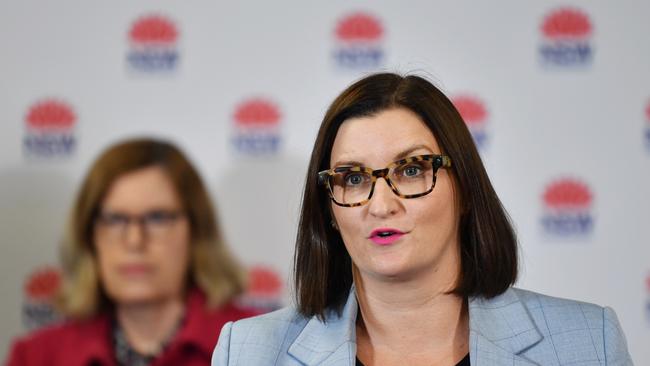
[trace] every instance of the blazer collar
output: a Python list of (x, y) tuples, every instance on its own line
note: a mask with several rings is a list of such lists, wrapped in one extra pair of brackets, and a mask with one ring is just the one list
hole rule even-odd
[[(501, 365), (536, 366), (537, 364), (526, 359), (518, 354), (537, 344), (543, 338), (523, 304), (519, 300), (514, 290), (509, 289), (504, 293), (492, 299), (471, 298), (469, 302), (470, 332), (470, 359), (473, 366)], [(354, 285), (352, 285), (348, 299), (340, 316), (331, 312), (324, 323), (316, 317), (312, 317), (289, 348), (288, 353), (306, 365), (354, 366), (356, 356), (356, 320), (358, 307)]]
[(482, 366), (487, 365), (538, 365), (518, 355), (542, 340), (543, 336), (536, 326), (527, 310), (513, 289), (509, 288), (506, 292), (492, 299), (476, 298), (471, 298), (469, 302), (470, 332), (470, 356), (472, 365)]
[(358, 306), (354, 286), (352, 286), (348, 299), (340, 316), (334, 312), (329, 313), (324, 323), (314, 316), (308, 322), (290, 347), (288, 353), (306, 365), (349, 366), (354, 366), (356, 357), (356, 321)]

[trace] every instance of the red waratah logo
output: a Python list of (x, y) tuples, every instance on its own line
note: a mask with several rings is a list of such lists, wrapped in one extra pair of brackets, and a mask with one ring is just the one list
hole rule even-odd
[(54, 306), (55, 297), (61, 286), (61, 277), (60, 272), (57, 268), (50, 266), (45, 266), (37, 269), (30, 274), (26, 279), (24, 287), (24, 300), (22, 308), (22, 316), (23, 324), (27, 329), (32, 330), (61, 321), (61, 315), (56, 310)]
[(251, 296), (260, 297), (271, 297), (276, 298), (281, 295), (283, 284), (279, 276), (270, 268), (262, 266), (253, 266), (249, 272), (249, 281), (248, 292)]
[(249, 269), (248, 275), (249, 281), (246, 291), (238, 300), (243, 306), (255, 309), (261, 312), (266, 312), (276, 310), (282, 306), (282, 297), (283, 283), (277, 273), (272, 269), (264, 265), (255, 265)]
[(468, 127), (479, 149), (484, 148), (487, 142), (487, 134), (485, 128), (488, 116), (487, 108), (483, 102), (477, 97), (465, 95), (460, 95), (452, 98), (452, 102)]
[(591, 205), (593, 197), (587, 185), (575, 179), (564, 179), (551, 183), (546, 189), (543, 196), (543, 200), (547, 208), (554, 209), (567, 210), (588, 209)]
[(51, 301), (59, 289), (61, 284), (61, 276), (59, 270), (53, 267), (44, 267), (33, 272), (27, 279), (24, 290), (27, 298), (34, 301), (48, 302)]
[(134, 44), (157, 45), (167, 45), (175, 43), (178, 37), (178, 30), (172, 21), (160, 15), (149, 15), (140, 18), (134, 23), (129, 32), (129, 38)]
[(130, 70), (146, 74), (165, 73), (174, 71), (179, 63), (180, 55), (176, 45), (179, 37), (179, 31), (175, 24), (169, 19), (160, 15), (154, 14), (140, 17), (133, 24), (128, 33), (128, 37), (130, 42), (126, 60)]
[(384, 51), (382, 45), (382, 39), (385, 33), (385, 30), (378, 18), (366, 12), (356, 12), (347, 15), (337, 22), (334, 32), (336, 43), (333, 55), (337, 65), (345, 69), (364, 70), (376, 68), (382, 64), (384, 57)]
[(241, 103), (236, 109), (234, 115), (234, 119), (237, 125), (241, 127), (275, 126), (279, 123), (281, 116), (279, 109), (276, 105), (269, 101), (261, 98), (254, 98)]
[(25, 115), (25, 135), (23, 143), (24, 153), (30, 157), (67, 157), (73, 154), (77, 142), (74, 133), (74, 127), (77, 122), (77, 117), (72, 107), (68, 104), (60, 100), (50, 98), (42, 100), (29, 107)]
[(542, 31), (545, 37), (556, 40), (562, 40), (566, 39), (571, 40), (588, 38), (592, 32), (592, 25), (587, 15), (578, 9), (566, 7), (558, 9), (549, 14), (544, 20), (542, 27)]
[(282, 116), (281, 112), (277, 105), (269, 100), (262, 98), (251, 98), (241, 103), (236, 107), (233, 115), (233, 119), (235, 128), (234, 133), (233, 142), (237, 151), (245, 154), (260, 155), (268, 155), (276, 153), (279, 149), (280, 143), (280, 123)]
[(348, 42), (371, 42), (381, 40), (384, 31), (380, 21), (371, 15), (362, 12), (358, 12), (347, 16), (338, 22), (335, 32), (337, 40)]
[(593, 31), (593, 26), (588, 16), (582, 11), (578, 9), (567, 7), (563, 7), (553, 11), (545, 17), (540, 27), (543, 38), (539, 50), (543, 65), (558, 67), (580, 67), (589, 65), (593, 57), (593, 48), (591, 44), (591, 38)]
[(30, 129), (43, 130), (47, 129), (58, 130), (66, 130), (73, 127), (77, 118), (72, 108), (67, 104), (61, 101), (52, 99), (42, 101), (38, 102), (31, 107), (29, 109), (25, 119), (27, 125)]
[(472, 126), (482, 125), (485, 121), (487, 117), (487, 111), (482, 101), (477, 98), (469, 96), (458, 96), (451, 99), (454, 105), (467, 125), (471, 127)]
[(586, 184), (579, 180), (571, 178), (565, 178), (553, 182), (547, 186), (542, 196), (542, 198), (545, 208), (541, 223), (547, 234), (570, 237), (581, 236), (585, 235), (591, 232), (594, 226), (594, 219), (591, 211), (593, 200), (593, 195), (589, 188)]

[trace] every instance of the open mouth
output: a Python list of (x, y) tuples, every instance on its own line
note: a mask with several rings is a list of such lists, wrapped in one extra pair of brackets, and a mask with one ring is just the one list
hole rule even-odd
[(378, 228), (374, 230), (370, 234), (369, 238), (376, 237), (384, 238), (393, 236), (394, 235), (402, 235), (405, 233), (397, 229), (389, 228)]
[(393, 243), (403, 236), (405, 233), (399, 230), (390, 228), (379, 228), (374, 230), (373, 230), (369, 237), (370, 240), (376, 244), (384, 245)]

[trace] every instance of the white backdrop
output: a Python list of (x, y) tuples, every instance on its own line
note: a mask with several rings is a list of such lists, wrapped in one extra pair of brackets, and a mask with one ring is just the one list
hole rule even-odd
[[(53, 286), (51, 278), (26, 289), (26, 281), (33, 272), (57, 263), (59, 241), (73, 195), (87, 166), (105, 146), (127, 136), (152, 135), (173, 139), (193, 158), (213, 193), (227, 239), (238, 256), (249, 266), (261, 266), (288, 280), (303, 179), (317, 127), (328, 104), (346, 85), (371, 70), (415, 72), (431, 79), (455, 100), (479, 141), (487, 170), (514, 223), (520, 238), (522, 273), (518, 286), (550, 294), (612, 306), (618, 312), (636, 365), (650, 365), (650, 224), (650, 43), (649, 1), (502, 1), (492, 2), (372, 1), (362, 2), (330, 1), (315, 5), (298, 1), (221, 3), (210, 1), (178, 2), (164, 1), (98, 2), (94, 1), (1, 1), (0, 7), (0, 242), (2, 246), (0, 292), (0, 358), (5, 358), (11, 339), (24, 331), (26, 306), (38, 302), (38, 294)], [(238, 109), (253, 100), (253, 107)]]

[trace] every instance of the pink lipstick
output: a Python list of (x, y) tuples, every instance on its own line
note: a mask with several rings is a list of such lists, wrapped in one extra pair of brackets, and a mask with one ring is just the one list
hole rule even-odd
[(379, 245), (388, 245), (392, 244), (402, 237), (405, 233), (397, 229), (391, 228), (378, 228), (373, 230), (368, 238), (376, 244)]

